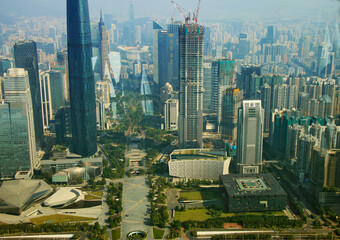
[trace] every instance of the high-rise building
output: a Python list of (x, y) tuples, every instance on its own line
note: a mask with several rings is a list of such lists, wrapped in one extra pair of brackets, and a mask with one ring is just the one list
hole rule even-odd
[(238, 167), (239, 172), (243, 174), (254, 173), (258, 173), (262, 171), (262, 161), (263, 139), (264, 115), (264, 111), (261, 105), (261, 100), (244, 100), (241, 106), (238, 111), (237, 151), (237, 155)]
[(33, 169), (36, 169), (40, 166), (36, 156), (36, 143), (34, 127), (33, 110), (31, 95), (30, 91), (29, 76), (26, 70), (21, 68), (11, 68), (4, 76), (5, 100), (0, 105), (0, 173), (2, 178), (13, 177), (17, 171), (29, 171), (31, 177), (33, 174)]
[(338, 149), (324, 150), (314, 146), (312, 153), (311, 160), (311, 175), (310, 173), (311, 182), (316, 186), (318, 190), (322, 190), (325, 186), (331, 186), (340, 187), (340, 150)]
[(261, 98), (262, 104), (264, 111), (264, 132), (267, 133), (269, 132), (270, 128), (271, 110), (271, 88), (268, 84), (264, 84), (261, 88)]
[(160, 25), (155, 22), (153, 22), (154, 40), (153, 44), (154, 50), (154, 81), (159, 84), (160, 88), (164, 86), (166, 82), (170, 82), (169, 75), (170, 49), (169, 44), (170, 44), (168, 32), (161, 27)]
[(43, 147), (44, 145), (43, 125), (42, 118), (41, 96), (40, 93), (39, 72), (38, 67), (38, 60), (36, 44), (34, 41), (28, 41), (24, 40), (26, 41), (21, 41), (17, 42), (14, 46), (14, 54), (15, 66), (18, 68), (23, 68), (28, 72), (30, 88), (32, 101), (34, 120), (36, 143), (37, 147)]
[(11, 63), (9, 59), (7, 58), (0, 58), (0, 76), (3, 76), (4, 72), (5, 74), (6, 72), (10, 67), (11, 69)]
[(101, 79), (103, 80), (106, 78), (110, 78), (110, 76), (105, 76), (106, 73), (105, 68), (110, 69), (109, 52), (110, 52), (109, 37), (109, 33), (105, 25), (101, 14), (99, 25), (99, 31), (100, 45), (99, 50), (100, 48), (100, 53), (101, 75)]
[(312, 150), (315, 145), (318, 145), (318, 141), (316, 137), (313, 136), (308, 134), (309, 135), (301, 135), (298, 141), (297, 150), (297, 167), (301, 174), (300, 176), (300, 180), (302, 181), (304, 180), (304, 176), (310, 172), (311, 162), (311, 158)]
[(60, 70), (51, 70), (48, 72), (49, 76), (50, 85), (51, 93), (51, 103), (53, 114), (54, 115), (58, 110), (61, 106), (65, 106), (66, 102), (64, 94), (64, 73)]
[(274, 42), (274, 27), (272, 26), (268, 26), (267, 29), (267, 39), (268, 43), (273, 44)]
[(213, 57), (211, 56), (204, 56), (203, 63), (203, 85), (204, 89), (203, 96), (203, 112), (206, 113), (211, 113), (211, 107), (210, 109), (211, 104), (212, 94), (211, 90), (212, 84), (211, 82), (212, 72), (211, 73), (212, 68), (211, 68)]
[(180, 80), (179, 103), (179, 145), (181, 148), (196, 147), (203, 147), (203, 141), (202, 137), (203, 127), (203, 55), (204, 29), (202, 26), (195, 24), (183, 24), (179, 29), (179, 42), (180, 64)]
[(164, 114), (165, 130), (170, 131), (174, 131), (178, 129), (178, 108), (179, 108), (177, 99), (170, 99), (166, 101), (164, 105)]
[(226, 89), (223, 93), (222, 100), (222, 105), (221, 130), (222, 138), (228, 140), (235, 142), (237, 138), (237, 126), (238, 110), (241, 106), (241, 105), (243, 98), (243, 91), (238, 89), (228, 88), (230, 89)]
[(299, 49), (298, 56), (301, 58), (305, 58), (309, 56), (310, 48), (310, 37), (308, 36), (301, 38), (299, 42)]
[(286, 160), (289, 161), (296, 161), (297, 151), (298, 140), (300, 136), (301, 135), (305, 133), (304, 128), (304, 126), (301, 126), (297, 124), (293, 124), (293, 125), (288, 126), (286, 144)]
[(177, 90), (179, 89), (179, 38), (178, 29), (181, 25), (180, 22), (175, 22), (173, 23), (168, 25), (167, 28), (168, 33), (169, 37), (170, 54), (169, 71), (169, 81), (176, 91)]
[(235, 74), (235, 61), (231, 61), (226, 59), (220, 59), (212, 61), (211, 80), (211, 101), (210, 105), (211, 113), (216, 113), (219, 125), (221, 121), (221, 113), (222, 93), (228, 88), (232, 88), (236, 86), (234, 86)]
[(135, 22), (134, 7), (133, 2), (130, 3), (129, 20), (129, 40), (130, 44), (134, 45), (135, 43)]
[(77, 154), (84, 156), (91, 156), (97, 151), (96, 116), (95, 87), (91, 57), (92, 57), (90, 23), (89, 19), (88, 0), (67, 0), (67, 23), (68, 45), (69, 86), (70, 94), (70, 100), (72, 127), (72, 139), (73, 143), (72, 147), (72, 151)]
[(261, 66), (257, 65), (244, 65), (246, 66), (242, 66), (241, 73), (242, 74), (238, 75), (237, 83), (237, 87), (242, 90), (244, 91), (245, 97), (245, 98), (249, 98), (250, 96), (250, 91), (252, 80), (252, 75), (255, 74), (259, 76), (261, 75)]
[(50, 124), (50, 120), (53, 118), (52, 113), (51, 93), (50, 76), (47, 72), (43, 71), (39, 71), (40, 87), (41, 101), (42, 111), (42, 115), (44, 130), (47, 129)]

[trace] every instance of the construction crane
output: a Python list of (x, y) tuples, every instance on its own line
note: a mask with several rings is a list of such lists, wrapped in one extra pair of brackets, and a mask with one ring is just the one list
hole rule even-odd
[(191, 19), (195, 22), (193, 23), (197, 23), (198, 19), (198, 18), (200, 7), (201, 0), (198, 0), (197, 8), (196, 13), (193, 14), (193, 19)]
[(231, 49), (227, 52), (227, 58), (228, 60), (232, 60), (232, 54), (235, 49), (236, 45), (239, 43), (239, 39), (237, 39), (235, 43)]
[(191, 18), (190, 17), (190, 12), (187, 14), (185, 14), (184, 10), (176, 3), (172, 0), (171, 1), (171, 2), (177, 9), (182, 15), (183, 16), (185, 20), (185, 24), (188, 24)]

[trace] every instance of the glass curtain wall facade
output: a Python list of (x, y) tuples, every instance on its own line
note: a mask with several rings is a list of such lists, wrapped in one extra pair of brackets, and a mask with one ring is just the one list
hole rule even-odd
[(71, 114), (72, 124), (72, 151), (77, 154), (84, 156), (92, 156), (97, 150), (96, 123), (95, 85), (91, 59), (92, 57), (92, 50), (90, 24), (88, 5), (88, 0), (67, 0), (67, 24), (68, 46), (69, 81)]

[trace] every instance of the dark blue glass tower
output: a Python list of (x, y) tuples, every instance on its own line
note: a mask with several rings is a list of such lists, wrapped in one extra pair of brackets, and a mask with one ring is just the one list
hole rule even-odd
[(96, 115), (95, 92), (95, 84), (93, 75), (91, 58), (92, 56), (92, 48), (89, 17), (88, 2), (87, 0), (67, 0), (67, 26), (68, 48), (69, 82), (72, 129), (72, 152), (84, 156), (88, 156), (92, 155), (97, 151), (96, 128)]

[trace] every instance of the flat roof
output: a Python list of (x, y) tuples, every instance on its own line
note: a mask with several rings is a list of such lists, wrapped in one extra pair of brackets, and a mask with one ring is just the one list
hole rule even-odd
[(260, 173), (258, 174), (237, 174), (221, 175), (220, 178), (223, 184), (223, 185), (229, 196), (265, 195), (286, 195), (284, 190), (271, 173)]
[(223, 151), (212, 151), (208, 149), (175, 149), (170, 155), (170, 160), (176, 161), (191, 160), (209, 160), (220, 161), (224, 161), (228, 158), (227, 157), (226, 153)]

